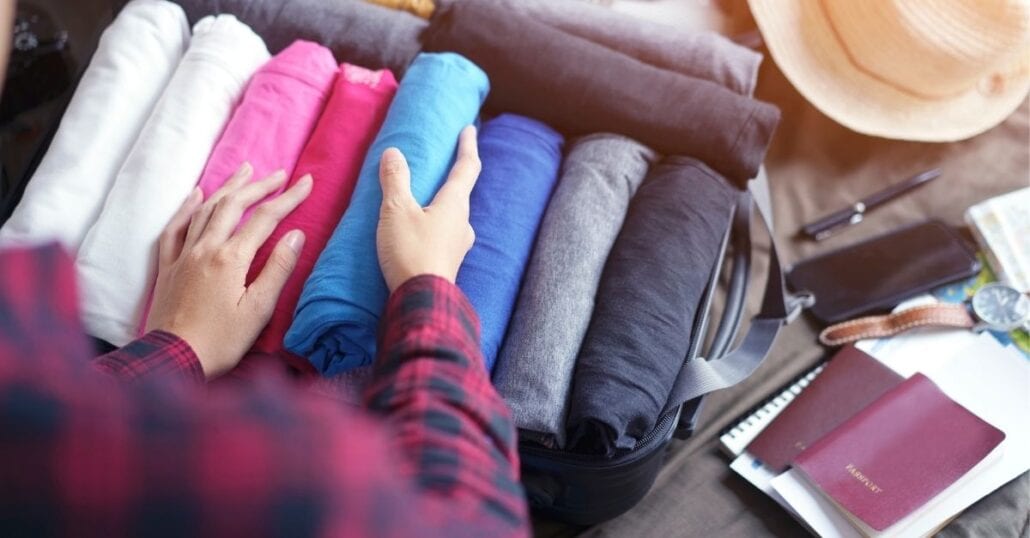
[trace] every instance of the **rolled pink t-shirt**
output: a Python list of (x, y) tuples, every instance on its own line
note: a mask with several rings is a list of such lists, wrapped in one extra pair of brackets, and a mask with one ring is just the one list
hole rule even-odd
[[(247, 160), (253, 167), (253, 182), (281, 169), (291, 175), (328, 99), (338, 68), (331, 51), (327, 48), (312, 42), (298, 40), (273, 57), (252, 76), (239, 103), (213, 149), (198, 184), (207, 200)], [(140, 334), (144, 333), (153, 297), (152, 290), (139, 327)], [(251, 214), (249, 209), (241, 220), (241, 225)]]
[(298, 40), (275, 56), (254, 74), (241, 101), (209, 158), (199, 183), (206, 199), (219, 189), (245, 160), (253, 166), (253, 182), (281, 169), (291, 175), (322, 113), (338, 70), (334, 57), (329, 49), (315, 43)]
[(284, 349), (283, 338), (292, 321), (295, 308), (306, 280), (348, 205), (367, 153), (381, 126), (398, 86), (396, 79), (389, 70), (373, 71), (344, 63), (340, 68), (332, 94), (288, 184), (292, 185), (307, 173), (313, 176), (313, 191), (302, 204), (281, 222), (271, 236), (259, 250), (251, 267), (248, 282), (252, 281), (261, 271), (279, 240), (291, 230), (300, 229), (305, 233), (306, 239), (298, 263), (281, 294), (271, 320), (254, 345), (254, 351), (269, 353), (280, 352), (296, 368), (302, 371), (311, 371), (310, 363), (305, 359), (290, 356)]

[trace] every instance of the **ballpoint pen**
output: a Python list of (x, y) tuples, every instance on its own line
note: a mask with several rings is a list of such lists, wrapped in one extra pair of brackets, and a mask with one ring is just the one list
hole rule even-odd
[(816, 240), (825, 239), (843, 227), (853, 225), (862, 221), (866, 213), (875, 208), (901, 196), (930, 181), (939, 177), (941, 173), (939, 169), (932, 169), (914, 176), (874, 193), (843, 209), (834, 212), (806, 225), (802, 229), (803, 234)]

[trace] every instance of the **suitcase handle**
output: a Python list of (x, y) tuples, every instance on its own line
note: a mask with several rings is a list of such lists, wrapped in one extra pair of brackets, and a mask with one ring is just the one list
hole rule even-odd
[[(743, 313), (753, 248), (751, 233), (752, 208), (756, 205), (749, 191), (745, 190), (740, 194), (731, 229), (734, 251), (727, 302), (708, 353), (709, 360), (699, 356), (687, 359), (677, 378), (663, 414), (680, 409), (676, 436), (682, 438), (690, 434), (694, 417), (700, 409), (700, 397), (710, 392), (734, 385), (745, 379), (755, 371), (771, 349), (780, 330), (802, 306), (798, 303), (789, 308), (782, 267), (768, 219), (761, 219), (770, 239), (770, 255), (768, 275), (761, 307), (739, 345), (731, 351), (726, 351), (738, 331)], [(711, 286), (717, 282), (718, 274), (714, 274)]]

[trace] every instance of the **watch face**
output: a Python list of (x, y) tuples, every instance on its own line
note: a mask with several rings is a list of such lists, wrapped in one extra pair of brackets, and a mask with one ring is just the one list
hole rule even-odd
[(980, 319), (993, 327), (1008, 330), (1018, 327), (1030, 317), (1030, 298), (1013, 288), (1002, 284), (993, 283), (984, 286), (975, 293), (972, 299), (972, 307), (974, 312)]

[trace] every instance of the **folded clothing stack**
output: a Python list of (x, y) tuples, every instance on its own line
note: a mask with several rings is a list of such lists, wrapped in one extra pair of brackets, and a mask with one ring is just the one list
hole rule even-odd
[(305, 245), (294, 271), (281, 294), (272, 318), (257, 340), (254, 349), (271, 353), (284, 351), (283, 339), (291, 323), (303, 286), (349, 203), (366, 155), (396, 93), (398, 84), (389, 70), (372, 71), (350, 64), (343, 64), (331, 97), (299, 160), (288, 186), (293, 184), (306, 174), (316, 178), (310, 195), (297, 209), (283, 220), (258, 252), (252, 265), (248, 281), (252, 280), (264, 266), (277, 242), (290, 230), (299, 229), (305, 233)]
[[(164, 0), (132, 0), (107, 32), (38, 175), (1, 238), (56, 236), (79, 251), (77, 264), (90, 333), (121, 346), (144, 324), (145, 302), (155, 277), (157, 236), (195, 185), (209, 197), (245, 159), (253, 163), (255, 179), (282, 168), (292, 184), (308, 173), (314, 177), (313, 194), (275, 230), (250, 267), (248, 282), (262, 269), (277, 241), (294, 228), (306, 232), (306, 246), (267, 326), (237, 375), (257, 364), (284, 360), (306, 373), (348, 377), (335, 386), (357, 388), (375, 355), (377, 326), (388, 292), (377, 261), (375, 233), (382, 196), (378, 175), (380, 155), (388, 146), (401, 148), (412, 171), (412, 191), (419, 204), (428, 205), (449, 173), (460, 129), (478, 121), (484, 101), (497, 116), (484, 122), (479, 137), (483, 171), (472, 194), (470, 218), (478, 237), (456, 279), (482, 318), (482, 352), (527, 438), (608, 456), (633, 447), (665, 411), (691, 341), (694, 318), (729, 222), (735, 194), (722, 175), (739, 184), (755, 174), (779, 116), (775, 108), (751, 99), (760, 56), (711, 34), (685, 35), (624, 20), (598, 7), (570, 2), (491, 0), (443, 2), (431, 21), (356, 0), (329, 3), (225, 0), (179, 0), (185, 11)], [(89, 191), (73, 224), (59, 231), (37, 217), (49, 201)], [(110, 149), (71, 143), (88, 125), (112, 143)], [(96, 110), (114, 97), (131, 121), (97, 117)], [(143, 81), (146, 63), (131, 50), (136, 38), (158, 67)], [(76, 161), (101, 171), (77, 185)], [(186, 18), (197, 23), (187, 47)], [(578, 136), (562, 160), (565, 136)], [(690, 155), (660, 159), (656, 151)]]
[(387, 148), (396, 147), (404, 153), (411, 171), (413, 196), (422, 205), (428, 205), (448, 174), (456, 149), (459, 131), (475, 121), (489, 88), (487, 76), (475, 65), (456, 53), (419, 54), (402, 80), (384, 121), (361, 169), (350, 205), (319, 258), (305, 286), (298, 304), (294, 321), (286, 335), (286, 347), (292, 352), (308, 358), (320, 373), (327, 376), (371, 363), (375, 354), (376, 334), (380, 316), (388, 298), (388, 290), (379, 266), (375, 239), (382, 194), (379, 179), (379, 157)]
[(102, 209), (106, 196), (149, 116), (180, 62), (189, 42), (190, 30), (183, 12), (174, 5), (162, 0), (140, 0), (129, 3), (105, 31), (65, 113), (47, 152), (27, 185), (21, 202), (0, 231), (0, 246), (56, 240), (71, 251), (77, 250)]
[(270, 56), (260, 38), (231, 15), (204, 18), (195, 25), (190, 45), (115, 178), (103, 208), (79, 249), (76, 265), (81, 291), (84, 322), (91, 334), (116, 345), (125, 345), (136, 335), (146, 298), (156, 276), (156, 245), (160, 233), (197, 183), (208, 158), (251, 76)]
[(635, 448), (636, 443), (653, 429), (666, 405), (693, 338), (693, 321), (719, 253), (720, 246), (731, 219), (736, 197), (725, 181), (700, 161), (684, 157), (668, 157), (653, 168), (633, 198), (622, 229), (610, 252), (599, 284), (593, 316), (580, 349), (573, 376), (568, 419), (569, 441), (578, 451), (610, 455)]
[[(423, 37), (426, 51), (457, 51), (484, 68), (495, 86), (486, 105), (493, 110), (519, 113), (545, 121), (563, 132), (574, 135), (613, 131), (635, 138), (664, 153), (689, 155), (698, 158), (739, 185), (756, 176), (780, 116), (777, 108), (743, 96), (709, 80), (692, 77), (656, 67), (612, 49), (558, 29), (494, 1), (456, 2), (439, 11)], [(511, 43), (525, 43), (533, 46), (510, 47)]]

